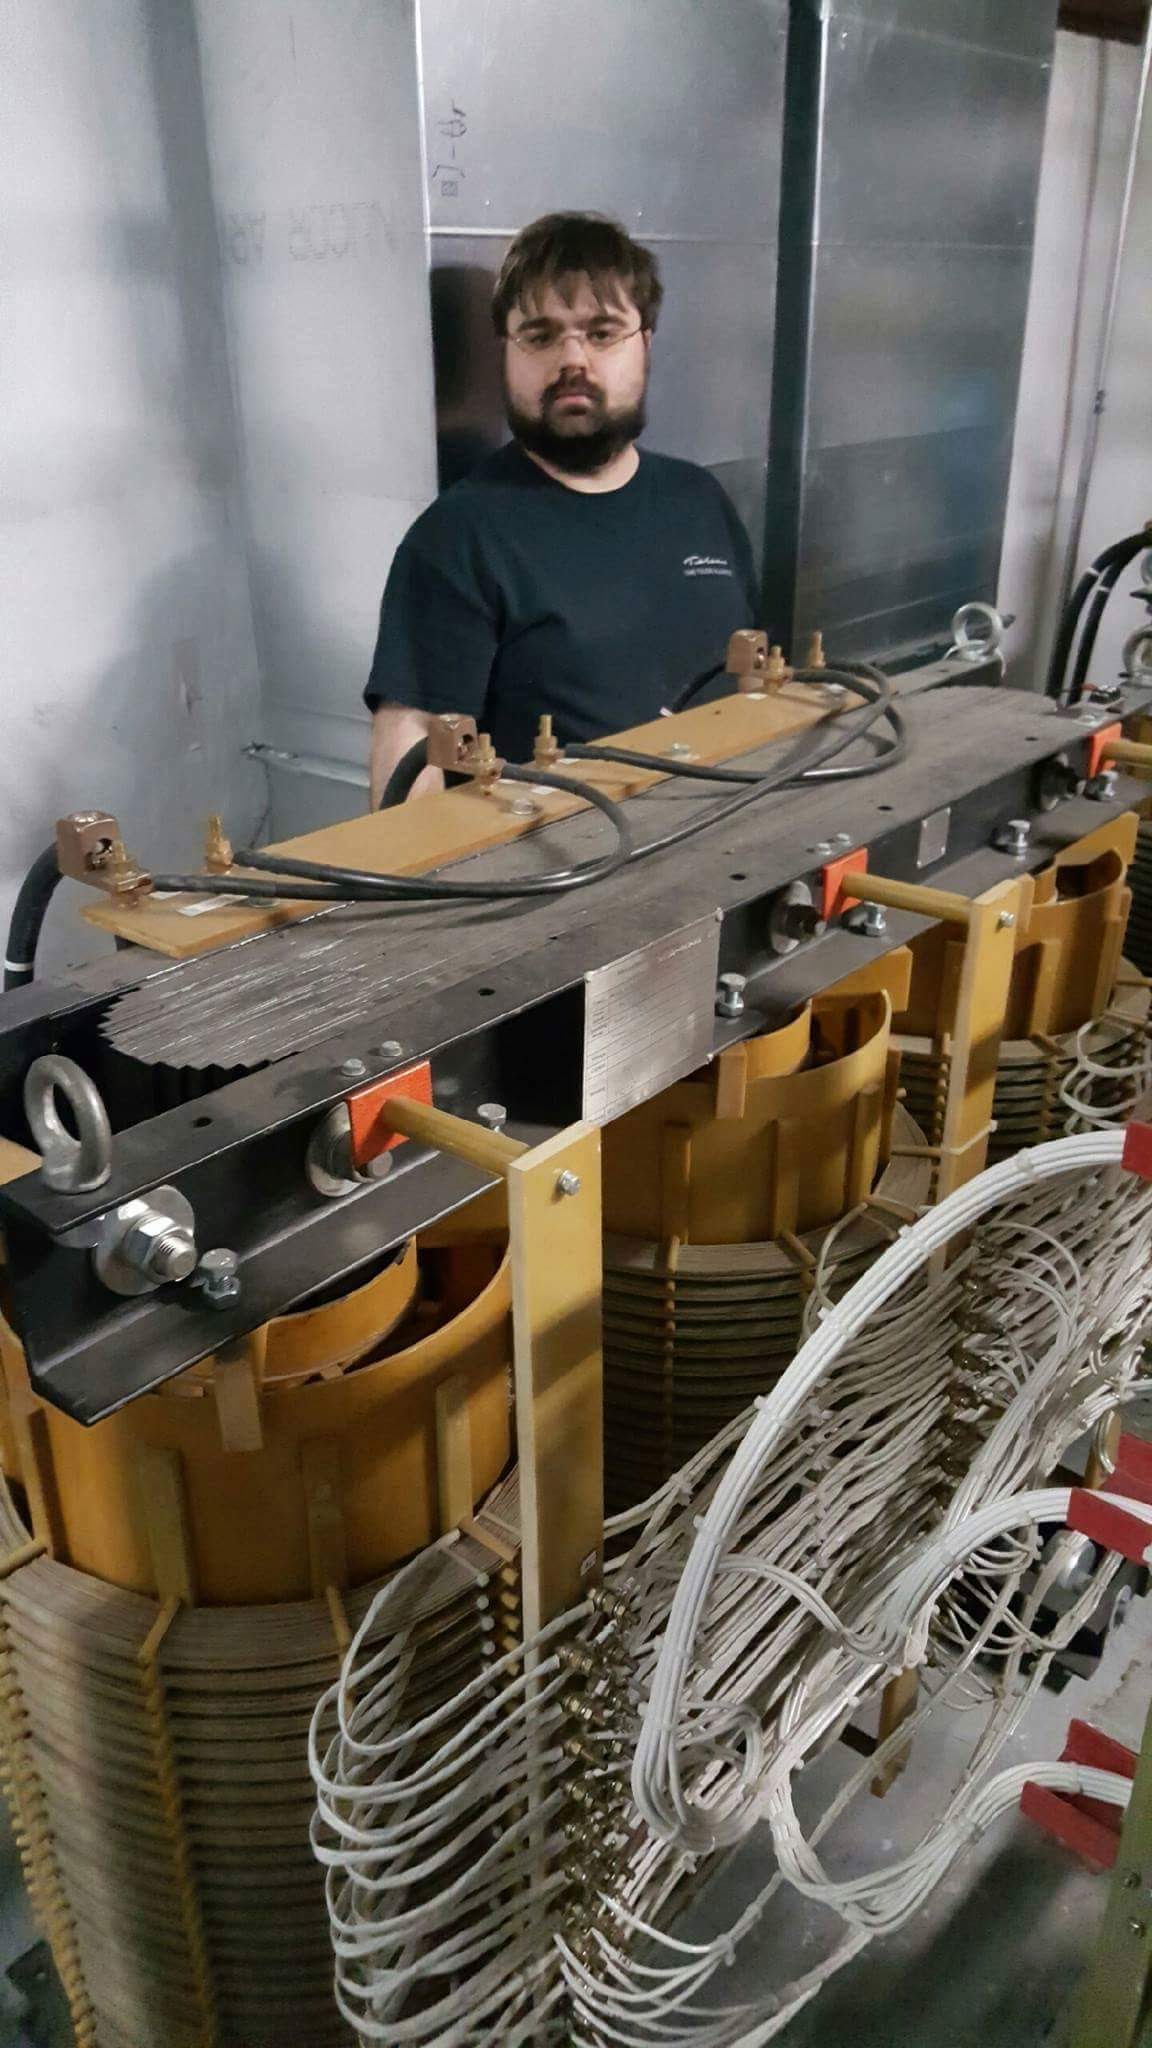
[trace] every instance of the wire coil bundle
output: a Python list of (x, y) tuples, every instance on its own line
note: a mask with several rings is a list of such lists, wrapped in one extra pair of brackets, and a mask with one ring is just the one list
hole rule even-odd
[[(469, 2043), (539, 2040), (745, 2048), (772, 2039), (850, 1956), (912, 1915), (971, 1836), (1017, 1799), (1024, 1777), (1124, 1803), (1127, 1786), (1068, 1764), (993, 1771), (1053, 1653), (1070, 1640), (1116, 1566), (1106, 1556), (1087, 1590), (1045, 1636), (1037, 1622), (1057, 1562), (1039, 1561), (1039, 1529), (1067, 1514), (1068, 1489), (1044, 1484), (1066, 1444), (1136, 1389), (1151, 1291), (1152, 1192), (1118, 1171), (1122, 1135), (1092, 1131), (994, 1167), (908, 1229), (838, 1302), (828, 1298), (830, 1261), (816, 1278), (805, 1344), (777, 1385), (642, 1506), (614, 1519), (611, 1591), (498, 1665), (455, 1714), (429, 1720), (406, 1703), (392, 1667), (354, 1653), (324, 1711), (341, 1715), (333, 1738), (315, 1737), (319, 1847), (326, 1860), (341, 1983), (359, 1972), (347, 2012), (362, 2040)], [(817, 1851), (846, 1804), (929, 1713), (978, 1706), (982, 1715), (967, 1771), (921, 1845), (894, 1865), (841, 1881)], [(785, 1883), (832, 1908), (840, 1932), (812, 1968), (751, 2002), (724, 2005), (723, 1970)], [(863, 1764), (807, 1839), (795, 1813), (792, 1787), (805, 1762), (875, 1698), (887, 1677), (912, 1666), (922, 1677), (919, 1711)], [(734, 1923), (713, 1941), (687, 1942), (672, 1931), (687, 1894), (721, 1853), (765, 1817), (772, 1826), (779, 1867)], [(936, 1256), (958, 1239), (962, 1247), (942, 1272)]]

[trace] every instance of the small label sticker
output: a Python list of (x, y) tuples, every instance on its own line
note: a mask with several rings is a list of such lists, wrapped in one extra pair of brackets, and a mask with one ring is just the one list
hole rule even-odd
[(179, 906), (177, 914), (186, 917), (194, 917), (206, 914), (218, 909), (245, 904), (248, 900), (244, 895), (221, 894), (198, 899)]
[(596, 1569), (598, 1560), (598, 1553), (594, 1548), (581, 1560), (579, 1568), (579, 1575), (582, 1579), (587, 1577)]

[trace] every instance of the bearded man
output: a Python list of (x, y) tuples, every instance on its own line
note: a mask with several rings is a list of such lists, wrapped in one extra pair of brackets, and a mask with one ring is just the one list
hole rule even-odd
[[(729, 500), (709, 470), (638, 447), (662, 289), (654, 257), (613, 221), (585, 213), (557, 213), (531, 223), (512, 242), (495, 288), (492, 309), (512, 440), (442, 495), (416, 520), (396, 553), (384, 592), (377, 643), (365, 700), (373, 712), (371, 775), (374, 808), (393, 769), (441, 712), (471, 713), (504, 759), (530, 760), (539, 715), (550, 712), (558, 743), (591, 739), (648, 721), (723, 663), (728, 636), (756, 621), (756, 582), (749, 540)], [(441, 786), (439, 771), (426, 768), (411, 794)]]

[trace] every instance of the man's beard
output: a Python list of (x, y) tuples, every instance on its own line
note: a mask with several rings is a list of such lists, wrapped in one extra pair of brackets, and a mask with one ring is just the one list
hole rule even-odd
[[(628, 407), (609, 414), (602, 399), (587, 385), (580, 382), (565, 382), (551, 385), (542, 397), (539, 417), (522, 412), (505, 390), (506, 415), (511, 431), (521, 445), (559, 470), (572, 475), (590, 475), (602, 469), (642, 434), (646, 423), (644, 392)], [(562, 395), (581, 392), (590, 398), (592, 407), (565, 431), (551, 423), (551, 402)]]

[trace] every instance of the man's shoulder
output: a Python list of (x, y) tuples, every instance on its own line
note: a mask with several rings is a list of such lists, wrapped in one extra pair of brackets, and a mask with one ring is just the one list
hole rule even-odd
[(645, 471), (661, 491), (673, 495), (723, 497), (722, 487), (711, 470), (692, 461), (644, 449), (641, 454)]
[(425, 546), (439, 547), (452, 538), (470, 535), (487, 525), (499, 497), (523, 489), (532, 477), (525, 478), (523, 465), (513, 444), (506, 444), (479, 462), (473, 470), (441, 492), (424, 510), (409, 529), (405, 541), (418, 549)]

